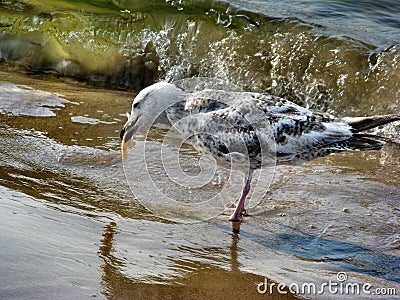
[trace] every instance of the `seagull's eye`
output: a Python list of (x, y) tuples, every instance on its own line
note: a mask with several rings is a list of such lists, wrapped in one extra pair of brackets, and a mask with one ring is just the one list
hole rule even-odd
[(135, 109), (138, 108), (139, 104), (139, 102), (137, 102), (133, 104), (133, 108)]

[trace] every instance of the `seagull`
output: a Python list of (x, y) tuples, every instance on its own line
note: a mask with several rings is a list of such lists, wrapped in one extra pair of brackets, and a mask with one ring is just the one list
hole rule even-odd
[(237, 92), (213, 89), (207, 89), (189, 93), (170, 83), (158, 82), (141, 90), (133, 101), (131, 114), (127, 113), (128, 119), (120, 133), (122, 157), (125, 159), (127, 155), (127, 143), (137, 131), (148, 130), (155, 122), (166, 123), (178, 130), (199, 152), (211, 154), (219, 164), (241, 170), (244, 174), (244, 185), (235, 209), (229, 220), (233, 222), (240, 222), (245, 212), (245, 199), (250, 190), (252, 175), (255, 170), (268, 165), (299, 164), (334, 153), (350, 150), (379, 150), (385, 144), (374, 136), (361, 133), (362, 132), (400, 119), (400, 114), (396, 114), (365, 117), (349, 117), (339, 118), (330, 114), (309, 110), (283, 98), (265, 93), (245, 92)]

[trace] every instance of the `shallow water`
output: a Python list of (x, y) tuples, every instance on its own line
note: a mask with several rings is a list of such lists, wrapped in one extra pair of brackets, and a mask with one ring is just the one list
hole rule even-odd
[[(1, 189), (0, 204), (2, 214), (0, 239), (2, 246), (2, 298), (19, 299), (86, 298), (90, 297), (152, 299), (200, 297), (219, 298), (236, 295), (266, 298), (257, 292), (257, 284), (268, 280), (287, 284), (312, 282), (318, 285), (330, 279), (335, 281), (337, 272), (345, 270), (351, 283), (369, 283), (374, 287), (399, 288), (399, 212), (397, 203), (400, 199), (399, 146), (390, 142), (379, 152), (357, 152), (330, 156), (306, 166), (277, 168), (270, 190), (261, 203), (249, 210), (250, 215), (241, 226), (239, 235), (233, 232), (225, 214), (206, 221), (204, 215), (196, 216), (204, 221), (191, 224), (175, 224), (161, 219), (159, 214), (150, 212), (136, 200), (126, 181), (119, 151), (118, 131), (124, 122), (123, 114), (131, 101), (131, 93), (94, 88), (76, 82), (50, 81), (42, 77), (2, 72), (3, 88), (14, 87), (14, 97), (25, 97), (16, 86), (34, 95), (47, 91), (48, 99), (62, 99), (63, 105), (49, 105), (30, 96), (30, 106), (34, 112), (39, 109), (50, 110), (49, 117), (19, 110), (17, 114), (3, 113), (0, 134)], [(216, 182), (205, 190), (193, 191), (191, 198), (195, 201), (211, 192), (219, 192), (221, 182)], [(333, 294), (326, 293), (316, 298), (336, 298)], [(88, 122), (78, 116), (98, 121)]]
[[(0, 227), (0, 299), (186, 299), (238, 297), (292, 299), (292, 294), (279, 293), (271, 283), (296, 284), (313, 283), (318, 287), (330, 281), (339, 283), (338, 272), (347, 272), (345, 283), (370, 284), (372, 294), (378, 287), (400, 291), (400, 228), (399, 223), (400, 171), (399, 123), (373, 131), (388, 140), (381, 151), (354, 152), (332, 155), (302, 166), (276, 168), (270, 172), (249, 203), (249, 214), (236, 233), (222, 213), (240, 192), (242, 180), (239, 175), (206, 167), (215, 176), (201, 188), (177, 189), (161, 169), (158, 159), (150, 160), (149, 170), (157, 189), (137, 174), (147, 174), (136, 164), (123, 164), (120, 157), (119, 133), (136, 90), (157, 80), (172, 81), (194, 76), (220, 78), (241, 89), (270, 92), (309, 106), (342, 116), (399, 112), (400, 66), (397, 2), (350, 4), (340, 1), (313, 3), (296, 1), (297, 5), (289, 5), (284, 1), (230, 1), (235, 7), (223, 2), (165, 1), (81, 1), (0, 1)], [(198, 154), (185, 144), (179, 153), (184, 174), (199, 175)], [(189, 202), (199, 204), (200, 209), (182, 215), (183, 210), (164, 205), (158, 191), (179, 198), (183, 207)], [(326, 290), (323, 294), (299, 293), (299, 297), (321, 299), (356, 298), (377, 298), (374, 294), (347, 295)], [(156, 127), (148, 138), (149, 154), (159, 152), (164, 130)], [(144, 136), (138, 135), (129, 151), (131, 162), (140, 155), (132, 155), (143, 143)], [(265, 279), (274, 292), (261, 294), (256, 289), (265, 287)], [(172, 138), (166, 146), (169, 152), (177, 149)], [(174, 163), (165, 155), (165, 164), (176, 171)], [(385, 295), (382, 299), (393, 299), (394, 295)], [(214, 202), (203, 202), (213, 196)]]

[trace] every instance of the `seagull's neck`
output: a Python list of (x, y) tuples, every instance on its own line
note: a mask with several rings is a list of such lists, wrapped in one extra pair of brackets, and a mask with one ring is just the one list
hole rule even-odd
[(161, 106), (164, 112), (160, 115), (159, 122), (165, 124), (173, 124), (181, 119), (185, 117), (189, 114), (185, 109), (185, 105), (187, 93), (177, 88), (172, 90), (168, 91), (163, 100), (163, 104)]
[(165, 110), (165, 114), (170, 124), (173, 124), (189, 115), (189, 112), (185, 110), (185, 102), (183, 98), (183, 96), (181, 100), (181, 101), (176, 102), (169, 107)]

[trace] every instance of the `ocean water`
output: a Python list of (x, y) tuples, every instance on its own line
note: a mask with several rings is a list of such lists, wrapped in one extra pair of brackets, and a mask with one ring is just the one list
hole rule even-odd
[(308, 1), (232, 1), (231, 3), (239, 7), (264, 14), (268, 16), (280, 18), (294, 18), (310, 24), (319, 32), (330, 36), (343, 37), (348, 37), (384, 49), (399, 43), (400, 37), (400, 19), (399, 17), (400, 5), (397, 1)]
[[(370, 293), (298, 292), (299, 298), (328, 299), (375, 299), (377, 291), (385, 291), (384, 299), (396, 299), (400, 293), (400, 233), (398, 204), (400, 200), (400, 125), (395, 123), (375, 130), (387, 143), (381, 151), (352, 152), (330, 155), (303, 166), (279, 167), (270, 172), (272, 178), (262, 191), (265, 195), (253, 204), (238, 233), (222, 213), (209, 207), (183, 224), (163, 219), (160, 211), (167, 209), (169, 215), (186, 213), (163, 205), (159, 192), (183, 199), (185, 205), (217, 195), (223, 202), (240, 187), (241, 177), (218, 170), (202, 188), (175, 189), (161, 168), (166, 166), (196, 173), (201, 163), (196, 152), (186, 144), (179, 150), (179, 163), (167, 156), (157, 165), (165, 128), (156, 128), (147, 135), (150, 158), (146, 167), (139, 170), (133, 154), (131, 165), (121, 161), (119, 131), (124, 124), (134, 96), (140, 89), (157, 81), (181, 82), (189, 78), (220, 82), (222, 87), (276, 94), (311, 108), (342, 116), (400, 113), (400, 1), (274, 1), (94, 0), (88, 1), (46, 0), (4, 1), (0, 3), (0, 216), (0, 299), (225, 299), (229, 297), (257, 299), (294, 299), (289, 290), (261, 293), (256, 289), (268, 283), (324, 286), (330, 281), (361, 286), (371, 284)], [(144, 136), (138, 135), (129, 151), (133, 153), (144, 143)], [(168, 153), (178, 150), (173, 136), (166, 145)], [(156, 186), (142, 179), (149, 174)], [(228, 185), (230, 193), (220, 192)], [(146, 201), (137, 201), (139, 193)]]
[(0, 57), (3, 61), (14, 63), (27, 69), (101, 85), (138, 89), (160, 80), (174, 81), (195, 76), (224, 79), (247, 90), (264, 91), (283, 96), (299, 103), (320, 109), (348, 114), (360, 114), (381, 113), (397, 109), (399, 105), (399, 28), (398, 17), (399, 5), (397, 1), (361, 2), (353, 3), (334, 1), (313, 3), (305, 1), (290, 2), (280, 1), (241, 1), (231, 3), (214, 1), (85, 1), (78, 2), (59, 1), (2, 1), (0, 8)]

